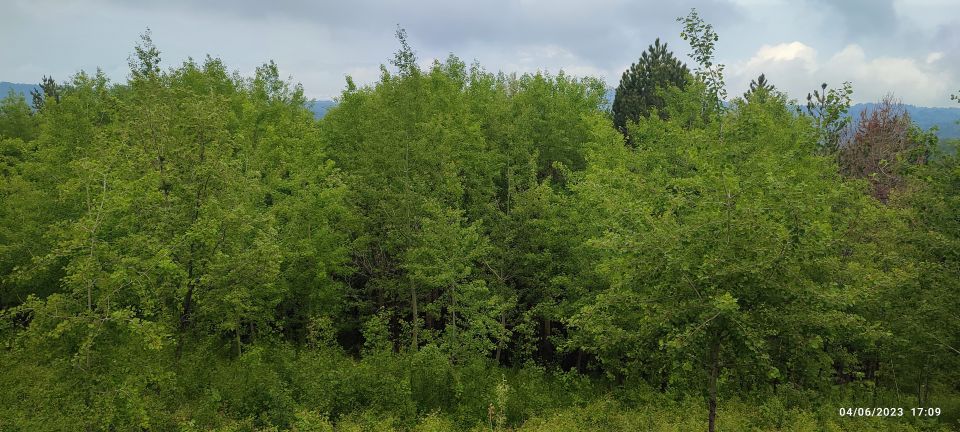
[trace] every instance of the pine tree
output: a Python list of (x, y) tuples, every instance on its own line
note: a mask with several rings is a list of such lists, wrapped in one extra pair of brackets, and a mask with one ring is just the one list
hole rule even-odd
[(53, 78), (54, 77), (44, 75), (39, 84), (40, 90), (34, 89), (30, 91), (34, 108), (38, 111), (42, 110), (47, 99), (53, 100), (53, 101), (58, 103), (60, 100), (60, 87)]
[(761, 73), (757, 79), (751, 81), (748, 91), (744, 93), (744, 98), (748, 101), (756, 100), (761, 102), (766, 100), (767, 96), (777, 89), (766, 80), (765, 74)]
[(626, 133), (626, 125), (628, 121), (635, 121), (642, 117), (648, 116), (652, 110), (656, 109), (661, 117), (665, 119), (666, 115), (662, 110), (664, 103), (663, 98), (657, 95), (657, 90), (673, 86), (683, 88), (688, 80), (689, 69), (669, 51), (666, 43), (661, 44), (658, 38), (641, 56), (637, 63), (632, 64), (630, 68), (624, 72), (616, 92), (612, 108), (615, 126), (622, 132)]

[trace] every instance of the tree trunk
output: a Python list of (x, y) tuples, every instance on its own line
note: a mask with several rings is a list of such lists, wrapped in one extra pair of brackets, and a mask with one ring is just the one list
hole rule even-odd
[[(199, 271), (195, 267), (195, 255), (199, 246), (194, 240), (190, 245), (187, 266), (187, 279), (188, 289), (183, 302), (182, 311), (180, 318), (180, 331), (179, 338), (176, 350), (176, 359), (179, 360), (180, 358), (185, 337), (184, 335), (190, 323), (192, 311), (192, 298), (197, 282), (195, 279), (195, 273)], [(203, 182), (198, 185), (195, 195), (194, 205), (191, 220), (191, 225), (196, 223), (199, 219), (200, 210), (202, 206), (202, 196), (207, 183)], [(202, 136), (200, 140), (199, 161), (198, 166), (202, 166), (205, 160), (205, 145)]]
[(411, 305), (412, 311), (412, 349), (415, 353), (418, 349), (419, 344), (418, 342), (419, 324), (417, 295), (415, 286), (412, 280), (410, 280)]
[(179, 360), (181, 356), (184, 343), (185, 335), (190, 319), (192, 308), (192, 298), (194, 290), (194, 285), (192, 281), (192, 263), (188, 264), (188, 276), (191, 280), (188, 284), (188, 290), (184, 298), (179, 321), (179, 332), (175, 355), (176, 359)]
[(923, 390), (924, 384), (926, 377), (926, 361), (920, 366), (919, 375), (917, 382), (917, 399), (919, 407), (924, 405), (924, 394)]
[[(501, 360), (501, 356), (503, 345), (503, 341), (502, 339), (498, 341), (495, 358), (496, 363), (499, 364)], [(500, 322), (504, 329), (506, 328), (506, 319), (505, 312), (501, 312)]]
[(457, 331), (456, 308), (457, 304), (455, 291), (456, 287), (456, 284), (452, 285), (450, 290), (451, 302), (451, 306), (450, 310), (451, 314), (451, 322), (455, 344), (457, 339)]
[(719, 374), (719, 353), (720, 345), (718, 340), (714, 339), (710, 344), (709, 359), (709, 376), (708, 389), (709, 393), (708, 400), (709, 413), (708, 422), (708, 432), (715, 432), (716, 428), (717, 389), (717, 382)]
[(921, 367), (921, 371), (920, 378), (918, 381), (918, 406), (925, 406), (929, 405), (929, 384), (930, 374), (926, 364), (930, 363), (928, 358)]
[(238, 359), (242, 354), (242, 346), (240, 332), (242, 325), (239, 318), (237, 320), (237, 326), (235, 332), (235, 340), (237, 352)]
[[(437, 325), (434, 318), (433, 314), (426, 314), (425, 317), (425, 327), (432, 330), (436, 329)], [(433, 304), (436, 300), (438, 296), (436, 293), (436, 290), (431, 289), (427, 294), (428, 304)]]
[(552, 351), (549, 338), (552, 333), (552, 321), (548, 318), (544, 317), (543, 322), (541, 346), (541, 350), (544, 361), (552, 360)]

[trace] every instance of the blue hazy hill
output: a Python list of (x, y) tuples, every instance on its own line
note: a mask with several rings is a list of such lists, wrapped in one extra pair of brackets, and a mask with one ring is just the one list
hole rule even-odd
[(0, 81), (0, 99), (7, 97), (10, 91), (22, 95), (26, 100), (26, 101), (32, 105), (32, 100), (30, 92), (35, 89), (39, 90), (39, 86), (34, 84), (28, 84), (5, 82)]
[(330, 100), (312, 100), (307, 103), (307, 107), (314, 113), (314, 117), (318, 119), (322, 118), (326, 113), (330, 109), (338, 104), (334, 101)]
[[(925, 130), (929, 129), (934, 126), (938, 127), (937, 135), (942, 140), (956, 138), (960, 138), (960, 124), (957, 123), (960, 118), (960, 108), (939, 108), (923, 107), (904, 104), (904, 107), (914, 123), (921, 128)], [(858, 120), (862, 111), (874, 109), (877, 104), (873, 103), (867, 103), (853, 105), (850, 109), (850, 114), (854, 120)]]

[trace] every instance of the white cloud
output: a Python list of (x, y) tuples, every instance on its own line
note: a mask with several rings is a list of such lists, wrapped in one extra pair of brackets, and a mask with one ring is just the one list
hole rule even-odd
[(817, 53), (815, 49), (800, 42), (796, 42), (785, 43), (774, 45), (764, 45), (758, 50), (756, 54), (747, 61), (745, 65), (734, 67), (741, 72), (747, 71), (762, 70), (771, 68), (776, 69), (788, 69), (800, 68), (810, 73), (814, 72), (817, 67), (816, 57)]
[(750, 63), (757, 63), (767, 61), (788, 61), (796, 59), (800, 59), (807, 63), (814, 63), (816, 56), (816, 51), (812, 48), (800, 42), (795, 42), (779, 44), (774, 46), (766, 45), (762, 46), (754, 57), (750, 59)]
[(950, 83), (955, 81), (948, 71), (937, 67), (937, 61), (944, 56), (941, 52), (934, 52), (921, 59), (907, 57), (881, 56), (872, 57), (859, 44), (849, 44), (822, 61), (816, 49), (801, 42), (796, 41), (774, 45), (762, 45), (749, 60), (731, 65), (728, 81), (730, 93), (737, 96), (745, 91), (750, 80), (765, 72), (768, 80), (791, 97), (802, 100), (808, 92), (818, 87), (824, 81), (832, 87), (839, 87), (845, 80), (853, 83), (855, 102), (874, 102), (889, 92), (909, 103), (930, 106), (949, 106)]

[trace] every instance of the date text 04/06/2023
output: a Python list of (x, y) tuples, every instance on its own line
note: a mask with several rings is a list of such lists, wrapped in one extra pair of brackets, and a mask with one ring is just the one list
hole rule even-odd
[(938, 417), (941, 413), (940, 407), (914, 407), (906, 409), (901, 407), (841, 407), (839, 411), (840, 416), (863, 417), (900, 417), (905, 415), (911, 415), (917, 417)]

